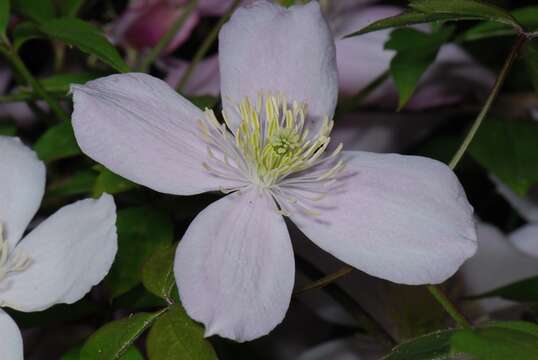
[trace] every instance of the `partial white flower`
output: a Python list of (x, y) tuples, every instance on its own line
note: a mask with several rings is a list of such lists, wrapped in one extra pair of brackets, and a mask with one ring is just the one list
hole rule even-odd
[[(106, 194), (97, 200), (87, 199), (65, 206), (40, 224), (23, 238), (23, 233), (38, 209), (45, 188), (45, 167), (33, 151), (22, 144), (19, 139), (0, 136), (0, 307), (9, 307), (24, 312), (39, 311), (61, 303), (74, 303), (81, 298), (108, 273), (117, 250), (116, 219), (115, 205), (112, 197)], [(23, 359), (22, 339), (18, 328), (5, 312), (0, 309), (0, 346), (3, 358), (12, 360)]]
[(212, 111), (202, 112), (162, 81), (145, 74), (114, 75), (72, 87), (74, 102), (73, 124), (78, 142), (85, 153), (122, 176), (160, 192), (184, 195), (220, 190), (229, 194), (203, 210), (189, 227), (178, 247), (175, 264), (175, 272), (182, 303), (191, 317), (205, 324), (207, 335), (217, 334), (240, 341), (250, 340), (266, 334), (282, 321), (290, 302), (294, 276), (294, 261), (290, 239), (283, 216), (288, 216), (316, 244), (345, 262), (374, 276), (406, 284), (439, 283), (451, 276), (476, 249), (476, 236), (471, 207), (456, 176), (443, 163), (420, 157), (341, 151), (342, 145), (327, 153), (338, 90), (334, 40), (317, 2), (285, 9), (264, 0), (238, 10), (220, 32), (219, 53), (225, 124), (220, 123)]

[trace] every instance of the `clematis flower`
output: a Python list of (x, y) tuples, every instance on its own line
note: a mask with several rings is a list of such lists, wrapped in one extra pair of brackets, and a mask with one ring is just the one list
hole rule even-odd
[[(104, 278), (111, 266), (117, 250), (117, 238), (115, 224), (116, 215), (114, 201), (110, 195), (104, 195), (98, 200), (88, 199), (79, 201), (62, 208), (40, 224), (21, 240), (28, 224), (38, 209), (44, 191), (45, 179), (45, 166), (36, 156), (34, 152), (22, 144), (19, 139), (0, 136), (0, 220), (0, 307), (6, 307), (25, 312), (40, 311), (61, 303), (71, 304), (82, 298), (90, 289)], [(16, 360), (23, 359), (22, 336), (17, 326), (7, 313), (0, 309), (0, 347), (3, 359)]]
[(110, 76), (72, 87), (74, 101), (73, 124), (77, 141), (85, 153), (118, 174), (157, 191), (170, 194), (187, 195), (219, 190), (228, 194), (198, 214), (187, 230), (178, 247), (174, 268), (182, 304), (192, 318), (205, 324), (207, 337), (214, 334), (240, 341), (247, 341), (267, 334), (283, 319), (290, 302), (294, 279), (294, 259), (290, 238), (283, 215), (287, 217), (318, 246), (345, 262), (374, 276), (405, 284), (439, 283), (451, 276), (476, 249), (476, 236), (471, 207), (456, 176), (442, 163), (422, 157), (342, 151), (342, 145), (327, 153), (338, 90), (334, 40), (317, 2), (286, 8), (259, 0), (250, 6), (238, 9), (220, 32), (219, 51), (224, 124), (209, 110), (201, 111), (162, 81), (148, 75), (135, 73)]

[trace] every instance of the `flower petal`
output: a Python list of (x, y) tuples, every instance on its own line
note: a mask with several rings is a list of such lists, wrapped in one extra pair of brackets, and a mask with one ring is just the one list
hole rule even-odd
[[(509, 235), (509, 239), (516, 248), (525, 254), (534, 258), (538, 258), (538, 223), (526, 225), (520, 228)], [(538, 265), (536, 273), (538, 276)]]
[(204, 116), (200, 110), (183, 97), (179, 95), (164, 82), (146, 74), (132, 73), (111, 76), (88, 82), (85, 86), (72, 86), (74, 101), (73, 126), (78, 143), (86, 154), (107, 167), (114, 172), (132, 181), (164, 193), (187, 195), (229, 187), (230, 182), (207, 173), (202, 164), (207, 158), (207, 146), (201, 139), (196, 121)]
[(245, 193), (235, 193), (227, 196), (211, 205), (200, 213), (191, 224), (178, 247), (175, 262), (175, 272), (182, 304), (192, 318), (203, 323), (206, 327), (206, 337), (215, 334), (238, 341), (248, 341), (267, 334), (282, 321), (289, 306), (294, 280), (294, 261), (290, 238), (283, 217), (277, 213), (275, 205), (269, 196), (256, 190), (249, 190)]
[[(538, 263), (535, 258), (530, 257), (523, 254), (516, 249), (506, 236), (495, 227), (485, 223), (478, 222), (477, 226), (478, 238), (478, 248), (477, 253), (462, 266), (461, 271), (464, 281), (467, 295), (477, 295), (538, 274)], [(484, 299), (479, 301), (484, 310), (490, 312), (514, 304), (514, 302), (498, 299)]]
[(334, 42), (329, 28), (320, 11), (318, 2), (314, 1), (302, 6), (293, 6), (287, 9), (261, 0), (251, 5), (237, 10), (228, 23), (223, 26), (219, 39), (219, 56), (221, 71), (221, 91), (224, 109), (236, 126), (240, 121), (232, 107), (248, 96), (255, 102), (260, 92), (282, 93), (291, 101), (307, 102), (310, 119), (315, 122), (325, 116), (332, 117), (336, 105), (337, 93), (337, 77)]
[(371, 275), (399, 283), (412, 284), (440, 283), (452, 275), (466, 259), (473, 255), (476, 249), (476, 234), (472, 215), (473, 211), (457, 178), (445, 165), (437, 161), (421, 157), (392, 154), (378, 154), (362, 152), (346, 152), (348, 172), (340, 177), (324, 199), (316, 202), (305, 203), (306, 207), (320, 213), (319, 217), (305, 214), (297, 205), (290, 203), (290, 218), (314, 243), (341, 260)]
[(90, 199), (82, 200), (62, 208), (46, 220), (23, 239), (16, 249), (29, 256), (31, 260), (30, 266), (25, 270), (10, 276), (10, 286), (0, 294), (0, 302), (5, 300), (6, 306), (22, 311), (39, 311), (60, 303), (74, 303), (84, 296), (91, 288), (102, 280), (109, 270), (117, 251), (116, 212), (114, 201), (110, 195), (105, 194), (98, 200)]
[(12, 248), (16, 245), (31, 220), (37, 211), (44, 193), (46, 173), (44, 164), (39, 160), (34, 152), (26, 146), (17, 138), (0, 136), (0, 222), (4, 228), (4, 236)]
[(23, 341), (21, 333), (16, 323), (12, 320), (10, 316), (1, 309), (0, 310), (0, 347), (2, 355), (2, 359), (11, 360), (23, 360)]

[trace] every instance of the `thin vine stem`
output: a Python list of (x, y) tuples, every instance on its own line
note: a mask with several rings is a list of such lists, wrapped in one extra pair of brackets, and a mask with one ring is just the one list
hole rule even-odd
[(0, 52), (11, 65), (13, 70), (29, 85), (33, 88), (34, 92), (38, 94), (48, 105), (54, 114), (63, 121), (69, 121), (69, 115), (64, 111), (59, 102), (50, 95), (34, 77), (23, 62), (15, 51), (5, 46), (0, 46)]
[(200, 46), (197, 50), (191, 62), (185, 71), (178, 84), (176, 90), (181, 93), (185, 88), (193, 73), (196, 67), (203, 58), (207, 53), (215, 41), (221, 28), (224, 24), (229, 19), (231, 15), (240, 4), (241, 0), (235, 0), (230, 6), (225, 13), (204, 40)]
[(156, 59), (162, 52), (170, 43), (174, 37), (181, 29), (193, 12), (198, 4), (198, 0), (190, 0), (185, 6), (181, 15), (173, 24), (172, 26), (159, 41), (149, 52), (142, 62), (138, 69), (141, 72), (146, 72)]

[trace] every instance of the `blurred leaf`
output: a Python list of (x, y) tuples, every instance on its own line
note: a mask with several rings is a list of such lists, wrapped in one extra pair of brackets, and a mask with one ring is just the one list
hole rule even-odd
[(418, 337), (404, 342), (392, 349), (392, 350), (389, 354), (382, 358), (382, 360), (439, 360), (448, 359), (450, 356), (450, 340), (452, 335), (457, 330), (442, 330)]
[(6, 29), (9, 21), (10, 15), (10, 0), (4, 0), (0, 1), (0, 35), (5, 34)]
[(525, 195), (530, 187), (538, 182), (538, 165), (536, 161), (536, 155), (538, 140), (538, 123), (513, 120), (486, 119), (480, 128), (470, 148), (471, 155), (484, 167), (514, 191), (521, 196)]
[(148, 292), (142, 285), (138, 285), (126, 293), (112, 300), (112, 304), (114, 308), (119, 309), (125, 309), (136, 310), (152, 308), (160, 308), (168, 306), (167, 302), (160, 298)]
[(62, 122), (49, 128), (37, 141), (34, 146), (34, 149), (40, 159), (46, 162), (49, 162), (73, 156), (80, 155), (81, 153), (75, 138), (72, 126), (70, 122)]
[(99, 165), (94, 168), (100, 173), (97, 178), (93, 187), (92, 194), (94, 197), (98, 197), (105, 192), (111, 194), (115, 194), (127, 191), (137, 187), (137, 184), (134, 183), (112, 172), (103, 166)]
[(470, 330), (461, 330), (454, 334), (451, 339), (452, 353), (464, 353), (472, 356), (473, 359), (480, 360), (532, 360), (537, 358), (538, 350), (538, 326), (534, 324), (523, 322), (502, 322), (485, 325), (486, 326)]
[(53, 4), (51, 0), (11, 0), (11, 5), (14, 11), (22, 16), (38, 22), (44, 22), (51, 19), (55, 17), (55, 10)]
[(38, 25), (28, 21), (27, 21), (17, 24), (13, 32), (13, 47), (17, 52), (23, 44), (27, 41), (37, 38), (43, 37), (43, 34), (39, 30)]
[(426, 33), (410, 28), (397, 29), (392, 32), (389, 39), (385, 44), (385, 48), (397, 51), (390, 64), (390, 72), (395, 82), (399, 95), (399, 109), (406, 105), (412, 96), (422, 75), (435, 60), (439, 49), (450, 37), (453, 31), (452, 28), (447, 27), (431, 34)]
[(476, 17), (462, 16), (458, 16), (447, 14), (434, 14), (426, 13), (410, 10), (406, 10), (406, 11), (398, 15), (376, 21), (361, 29), (345, 36), (344, 38), (356, 36), (372, 32), (389, 28), (406, 26), (409, 25), (439, 21), (458, 20), (468, 20), (479, 19)]
[(471, 296), (469, 299), (480, 299), (490, 297), (500, 297), (509, 300), (517, 301), (522, 302), (538, 302), (538, 276), (537, 276), (512, 283), (481, 294)]
[(90, 193), (92, 189), (97, 176), (96, 172), (89, 170), (81, 170), (66, 178), (54, 182), (48, 187), (47, 191), (46, 196), (51, 197), (61, 197), (77, 195)]
[(519, 25), (512, 15), (505, 10), (497, 6), (482, 1), (468, 0), (411, 0), (409, 6), (415, 10), (423, 13), (432, 14), (440, 14), (471, 17), (490, 20), (510, 25), (517, 28)]
[(118, 234), (118, 245), (119, 249), (114, 263), (107, 279), (108, 283), (112, 290), (112, 297), (116, 297), (125, 293), (140, 283), (142, 276), (142, 266), (147, 260), (157, 249), (170, 245), (174, 239), (173, 225), (169, 217), (165, 214), (149, 207), (137, 207), (122, 210), (118, 212), (117, 224)]
[(71, 305), (63, 304), (56, 305), (46, 310), (29, 313), (10, 310), (8, 312), (22, 329), (44, 326), (52, 326), (67, 322), (72, 322), (93, 315), (97, 314), (100, 309), (95, 303), (83, 299)]
[(526, 43), (523, 54), (523, 58), (527, 67), (527, 70), (534, 88), (535, 92), (538, 93), (538, 43), (530, 41)]
[(59, 7), (61, 16), (70, 17), (76, 17), (77, 14), (80, 9), (84, 4), (85, 0), (63, 0), (59, 2)]
[[(163, 314), (164, 310), (154, 313), (140, 313), (132, 315), (126, 318), (108, 323), (96, 331), (86, 342), (81, 351), (80, 360), (117, 360), (121, 359), (125, 360), (123, 356), (140, 335), (157, 319)], [(137, 359), (132, 356), (128, 359)]]
[(150, 360), (212, 360), (217, 359), (217, 355), (208, 340), (204, 338), (204, 331), (202, 326), (190, 319), (183, 308), (179, 305), (172, 305), (166, 313), (157, 320), (150, 331), (147, 341), (147, 350)]
[(120, 72), (127, 72), (129, 69), (115, 48), (107, 39), (101, 30), (86, 22), (75, 18), (58, 18), (47, 21), (39, 27), (40, 31), (51, 37), (77, 47), (82, 51), (95, 56), (112, 67)]
[[(488, 21), (479, 24), (469, 29), (462, 36), (463, 41), (470, 41), (492, 37), (513, 35), (517, 34), (514, 28), (508, 25), (492, 21)], [(528, 31), (534, 31), (538, 30), (538, 6), (529, 6), (514, 10), (510, 14)]]
[[(83, 73), (70, 73), (51, 75), (53, 76), (37, 79), (47, 92), (59, 96), (66, 96), (70, 89), (70, 84), (83, 84), (89, 81), (98, 78), (102, 74), (85, 72)], [(39, 99), (39, 95), (34, 94), (33, 89), (27, 86), (19, 86), (10, 94), (14, 96), (24, 96), (28, 99)]]
[(217, 98), (213, 96), (189, 96), (188, 99), (195, 105), (202, 110), (205, 110), (206, 108), (211, 109), (218, 103), (218, 98)]
[(175, 285), (174, 270), (173, 272), (176, 246), (171, 245), (157, 250), (145, 263), (142, 270), (142, 281), (146, 289), (150, 292), (166, 300), (171, 298), (172, 291)]
[(17, 132), (17, 129), (15, 125), (7, 124), (0, 124), (0, 135), (5, 136), (15, 136)]

